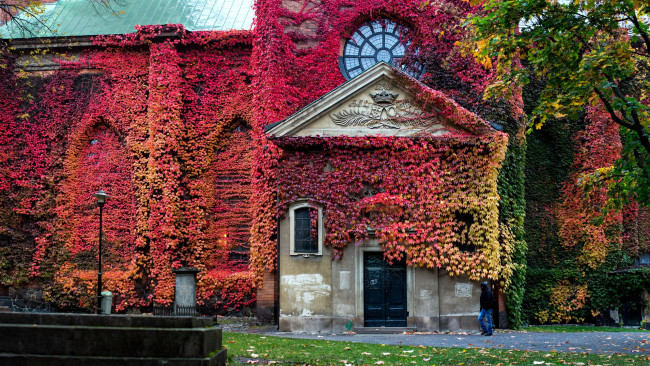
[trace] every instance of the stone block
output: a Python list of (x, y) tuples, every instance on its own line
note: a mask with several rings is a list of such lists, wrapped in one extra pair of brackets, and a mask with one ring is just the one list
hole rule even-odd
[(215, 327), (209, 328), (186, 329), (178, 328), (165, 329), (159, 328), (133, 328), (43, 325), (35, 324), (2, 324), (0, 336), (0, 352), (27, 354), (67, 355), (84, 356), (147, 357), (178, 358), (205, 357), (218, 348), (216, 344), (221, 344), (221, 334), (220, 329)]
[(440, 318), (432, 316), (423, 316), (419, 317), (412, 317), (413, 321), (413, 325), (409, 324), (409, 326), (415, 327), (421, 331), (435, 331), (440, 329)]
[(222, 348), (221, 329), (212, 325), (212, 319), (177, 317), (125, 316), (112, 316), (69, 314), (46, 314), (0, 313), (0, 365), (177, 365), (226, 365), (226, 350)]
[(226, 365), (227, 360), (226, 349), (223, 349), (212, 356), (203, 359), (173, 358), (163, 360), (156, 358), (111, 357), (90, 357), (68, 356), (39, 355), (19, 354), (4, 354), (0, 353), (0, 365), (7, 366), (158, 366), (162, 365), (173, 366), (217, 366)]
[(158, 328), (199, 328), (208, 327), (213, 325), (213, 320), (208, 318), (184, 317), (148, 316), (110, 315), (73, 314), (31, 313), (12, 313), (8, 314), (0, 314), (0, 324), (26, 324), (57, 325), (61, 326), (66, 325), (107, 327), (135, 327)]

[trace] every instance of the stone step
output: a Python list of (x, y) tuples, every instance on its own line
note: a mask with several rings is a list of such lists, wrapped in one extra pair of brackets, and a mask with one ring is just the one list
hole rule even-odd
[(180, 317), (63, 314), (49, 314), (15, 313), (0, 313), (0, 365), (146, 365), (225, 365), (227, 351), (222, 347), (221, 328), (214, 326), (211, 319)]
[(0, 365), (23, 366), (130, 366), (158, 366), (162, 365), (177, 366), (213, 366), (226, 365), (227, 360), (225, 348), (215, 354), (205, 358), (169, 358), (162, 360), (158, 358), (111, 357), (96, 357), (39, 355), (27, 354), (22, 354), (0, 353)]
[(33, 313), (16, 313), (7, 314), (0, 314), (0, 323), (15, 324), (65, 325), (78, 326), (121, 327), (169, 328), (201, 328), (213, 326), (213, 320), (209, 318), (157, 316), (104, 315), (84, 314)]
[(221, 332), (217, 327), (197, 329), (169, 328), (139, 328), (47, 325), (37, 324), (0, 324), (0, 352), (9, 352), (26, 354), (133, 357), (160, 357), (164, 358), (177, 357), (206, 357), (216, 349), (216, 345), (221, 343)]
[(417, 331), (417, 328), (413, 327), (361, 327), (359, 328), (355, 328), (355, 332), (358, 334), (392, 334), (411, 333)]

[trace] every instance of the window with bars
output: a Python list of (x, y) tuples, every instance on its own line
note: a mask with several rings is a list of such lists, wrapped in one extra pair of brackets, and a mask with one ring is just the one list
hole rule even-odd
[(309, 203), (303, 202), (289, 208), (290, 227), (291, 255), (321, 255), (322, 251), (323, 233), (322, 208), (317, 206), (313, 206)]
[(317, 221), (313, 226), (312, 217), (314, 214), (314, 209), (304, 207), (294, 211), (294, 215), (295, 224), (294, 228), (295, 234), (295, 241), (294, 248), (296, 252), (304, 252), (313, 253), (318, 252)]

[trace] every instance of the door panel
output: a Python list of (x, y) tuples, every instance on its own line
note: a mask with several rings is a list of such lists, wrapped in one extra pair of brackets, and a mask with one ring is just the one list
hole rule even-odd
[(368, 327), (395, 327), (406, 326), (407, 309), (406, 298), (406, 267), (404, 262), (398, 263), (391, 265), (384, 261), (382, 253), (376, 253), (366, 252), (364, 255), (364, 314), (365, 320), (364, 325)]

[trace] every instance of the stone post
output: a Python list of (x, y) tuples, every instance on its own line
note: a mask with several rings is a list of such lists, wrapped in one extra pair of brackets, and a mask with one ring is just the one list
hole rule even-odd
[(192, 268), (182, 267), (172, 271), (176, 274), (175, 288), (174, 311), (174, 315), (188, 316), (192, 316), (196, 315), (196, 274), (200, 271)]

